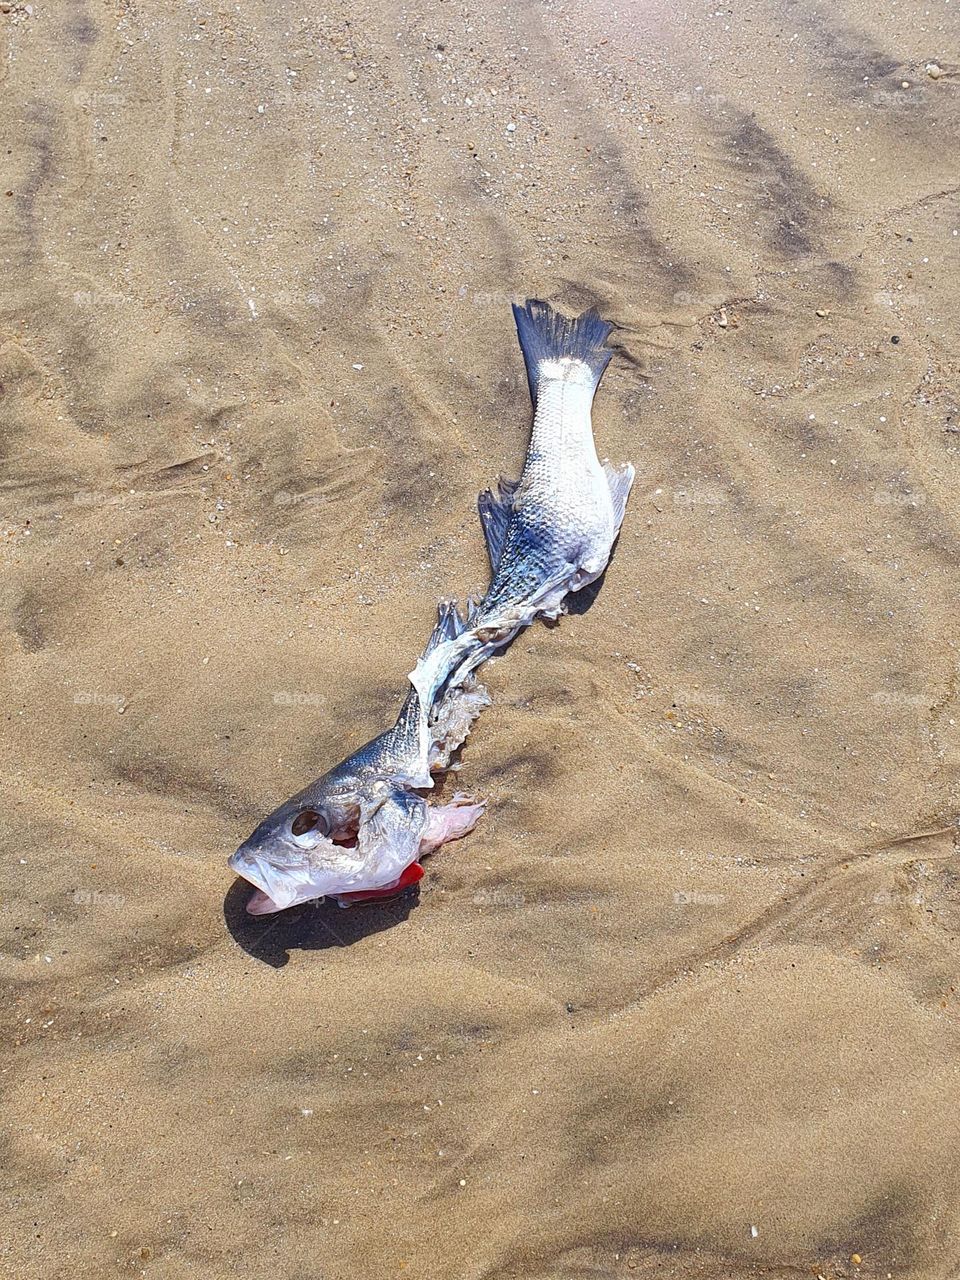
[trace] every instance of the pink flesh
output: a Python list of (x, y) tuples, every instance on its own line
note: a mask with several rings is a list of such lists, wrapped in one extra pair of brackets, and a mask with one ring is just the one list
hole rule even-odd
[(279, 910), (275, 902), (266, 893), (256, 888), (248, 901), (246, 907), (247, 912), (252, 915), (260, 915), (272, 913)]
[(471, 798), (466, 796), (455, 796), (453, 801), (447, 805), (431, 808), (426, 828), (421, 839), (419, 852), (420, 856), (434, 852), (447, 842), (460, 838), (472, 831), (484, 812), (485, 804), (481, 802), (472, 802)]

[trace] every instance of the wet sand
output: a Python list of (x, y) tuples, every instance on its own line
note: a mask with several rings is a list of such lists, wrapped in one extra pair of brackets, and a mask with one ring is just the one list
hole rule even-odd
[[(3, 999), (4, 1274), (17, 1280), (398, 1277), (948, 1278), (960, 1267), (957, 812), (960, 324), (960, 26), (954, 5), (759, 3), (716, 9), (654, 4), (285, 4), (35, 3), (3, 4), (2, 306), (4, 784)], [(391, 720), (438, 599), (485, 585), (476, 493), (523, 458), (530, 406), (508, 302), (529, 295), (599, 309), (619, 326), (594, 417), (600, 452), (639, 470), (617, 555), (592, 606), (553, 629), (534, 627), (484, 674), (494, 700), (468, 743), (458, 784), (490, 799), (478, 831), (432, 858), (418, 896), (377, 909), (308, 908), (253, 922), (225, 859), (265, 812)]]

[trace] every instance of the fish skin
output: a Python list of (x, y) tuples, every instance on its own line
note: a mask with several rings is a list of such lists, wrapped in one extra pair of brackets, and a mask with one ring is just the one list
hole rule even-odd
[[(257, 888), (247, 907), (251, 914), (265, 914), (326, 896), (364, 892), (392, 886), (417, 857), (469, 832), (483, 811), (483, 804), (457, 794), (448, 805), (433, 808), (412, 788), (416, 779), (449, 766), (451, 754), (463, 743), (475, 718), (489, 702), (487, 692), (470, 676), (450, 687), (426, 719), (426, 737), (417, 690), (410, 688), (394, 726), (371, 740), (271, 813), (229, 859), (229, 867)], [(447, 641), (462, 625), (454, 603), (443, 602), (438, 609), (438, 620), (427, 649)], [(294, 825), (308, 814), (317, 820), (306, 830), (295, 835)]]
[(424, 706), (430, 706), (448, 683), (456, 684), (539, 616), (554, 619), (562, 613), (566, 596), (594, 582), (604, 572), (621, 526), (635, 469), (628, 463), (618, 468), (598, 459), (592, 428), (592, 400), (612, 353), (604, 344), (613, 327), (592, 310), (570, 320), (542, 301), (531, 300), (513, 308), (534, 404), (534, 423), (520, 480), (500, 480), (497, 496), (487, 489), (477, 501), (494, 575), (484, 598), (468, 618), (464, 631), (426, 652), (409, 676)]

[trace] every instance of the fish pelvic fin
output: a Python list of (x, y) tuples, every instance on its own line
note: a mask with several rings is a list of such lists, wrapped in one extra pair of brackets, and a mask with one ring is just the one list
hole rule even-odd
[(603, 320), (595, 309), (590, 309), (576, 318), (569, 318), (557, 311), (547, 302), (531, 299), (522, 305), (514, 304), (513, 309), (520, 345), (523, 353), (532, 400), (536, 403), (541, 376), (556, 376), (549, 366), (558, 362), (579, 362), (587, 367), (594, 392), (613, 353), (604, 343), (615, 326)]

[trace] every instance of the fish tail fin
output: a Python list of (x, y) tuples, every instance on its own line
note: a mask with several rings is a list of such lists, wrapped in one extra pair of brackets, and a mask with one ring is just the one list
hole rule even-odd
[(524, 357), (532, 400), (536, 402), (544, 365), (550, 362), (565, 361), (578, 361), (587, 367), (595, 390), (613, 354), (604, 343), (615, 326), (603, 320), (594, 308), (575, 318), (568, 318), (543, 301), (531, 299), (522, 305), (514, 304), (513, 309), (520, 344)]

